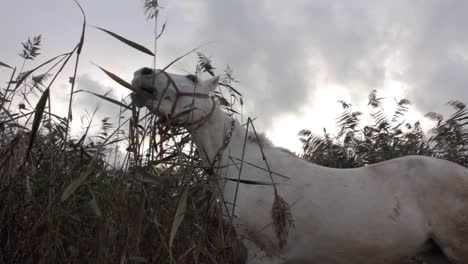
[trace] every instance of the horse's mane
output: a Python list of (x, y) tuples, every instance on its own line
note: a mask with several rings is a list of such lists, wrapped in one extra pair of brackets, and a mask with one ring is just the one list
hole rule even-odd
[[(252, 131), (249, 131), (247, 137), (247, 141), (253, 143), (257, 144), (263, 148), (272, 148), (277, 149), (285, 153), (287, 153), (295, 157), (299, 158), (298, 155), (297, 155), (288, 149), (282, 147), (278, 147), (274, 145), (270, 139), (262, 132), (256, 134)], [(219, 105), (221, 104), (221, 100), (218, 96), (214, 96), (215, 102)]]
[(273, 143), (266, 137), (265, 133), (259, 133), (255, 134), (254, 132), (249, 132), (247, 136), (248, 141), (258, 144), (263, 147), (266, 148), (274, 147)]
[(270, 139), (268, 139), (264, 132), (255, 134), (254, 132), (249, 132), (247, 136), (247, 140), (250, 142), (260, 145), (263, 148), (274, 148), (294, 156), (296, 157), (298, 156), (288, 149), (281, 147), (274, 146)]

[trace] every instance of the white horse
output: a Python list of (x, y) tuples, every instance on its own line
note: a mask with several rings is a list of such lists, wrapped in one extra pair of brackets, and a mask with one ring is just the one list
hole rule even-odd
[[(453, 263), (468, 263), (468, 169), (444, 160), (419, 156), (409, 156), (354, 169), (337, 169), (320, 166), (303, 160), (280, 148), (275, 147), (268, 143), (250, 139), (244, 144), (247, 131), (243, 126), (218, 107), (218, 102), (210, 95), (217, 86), (219, 78), (202, 80), (194, 76), (177, 75), (147, 68), (142, 68), (134, 73), (133, 85), (151, 93), (155, 98), (146, 98), (138, 94), (132, 94), (132, 101), (140, 107), (145, 106), (155, 113), (169, 118), (172, 122), (182, 124), (191, 132), (199, 153), (206, 166), (212, 166), (214, 160), (218, 160), (216, 173), (221, 180), (225, 202), (236, 204), (234, 214), (238, 222), (237, 232), (243, 238), (249, 252), (247, 263), (357, 263), (362, 264), (399, 263), (428, 249), (429, 244), (436, 244)], [(258, 144), (261, 144), (279, 194), (289, 204), (294, 223), (284, 246), (280, 247), (272, 225), (271, 209), (275, 195), (271, 185), (254, 185), (230, 181), (225, 178), (248, 180), (263, 182), (272, 182)]]

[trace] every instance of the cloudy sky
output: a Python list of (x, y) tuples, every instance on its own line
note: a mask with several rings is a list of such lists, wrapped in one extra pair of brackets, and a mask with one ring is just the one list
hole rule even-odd
[[(336, 100), (345, 100), (352, 103), (356, 109), (365, 109), (368, 92), (375, 89), (391, 103), (394, 99), (409, 98), (413, 104), (410, 119), (419, 120), (427, 111), (445, 111), (444, 102), (455, 99), (468, 103), (468, 93), (465, 87), (468, 83), (468, 1), (454, 0), (379, 0), (296, 0), (292, 1), (242, 0), (231, 1), (209, 0), (161, 1), (160, 25), (167, 20), (167, 29), (158, 43), (157, 66), (162, 67), (180, 55), (196, 47), (212, 58), (220, 73), (228, 63), (240, 83), (237, 88), (244, 94), (245, 110), (249, 116), (258, 117), (258, 126), (268, 134), (276, 144), (298, 150), (300, 146), (296, 136), (299, 129), (308, 128), (320, 133), (322, 127), (335, 128), (335, 119), (341, 111)], [(72, 49), (78, 40), (81, 29), (81, 15), (72, 0), (27, 0), (23, 1), (3, 1), (0, 10), (1, 35), (0, 48), (0, 61), (13, 65), (20, 65), (21, 61), (16, 54), (20, 51), (20, 42), (37, 34), (43, 34), (43, 59)], [(78, 88), (103, 93), (111, 89), (115, 99), (127, 95), (127, 91), (106, 78), (92, 63), (99, 64), (130, 81), (134, 71), (143, 66), (151, 66), (152, 58), (131, 49), (89, 26), (79, 73)], [(141, 0), (81, 0), (90, 24), (106, 28), (151, 48), (153, 44), (153, 22), (145, 19)], [(80, 94), (75, 103), (75, 111), (92, 110), (98, 101)], [(53, 90), (56, 99), (56, 106), (59, 110), (69, 88), (63, 80)], [(170, 69), (174, 72), (194, 69), (196, 55), (191, 55)], [(116, 107), (101, 102), (102, 116), (115, 114)], [(0, 68), (0, 77), (6, 76), (6, 68)]]

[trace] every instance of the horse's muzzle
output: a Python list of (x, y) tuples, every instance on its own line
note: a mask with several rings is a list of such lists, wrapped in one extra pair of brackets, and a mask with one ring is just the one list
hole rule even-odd
[(146, 105), (146, 101), (148, 101), (143, 96), (138, 94), (134, 92), (130, 94), (133, 105), (134, 103), (137, 107), (141, 107), (140, 108)]

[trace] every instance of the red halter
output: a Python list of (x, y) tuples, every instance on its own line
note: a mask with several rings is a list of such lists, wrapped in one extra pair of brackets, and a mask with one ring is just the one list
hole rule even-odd
[[(180, 126), (197, 125), (201, 126), (202, 125), (206, 122), (213, 113), (216, 107), (216, 105), (215, 101), (213, 97), (208, 94), (201, 93), (195, 92), (181, 92), (170, 75), (164, 71), (162, 71), (168, 79), (169, 81), (174, 87), (176, 91), (176, 96), (171, 108), (170, 114), (172, 118), (174, 118), (172, 115), (174, 114), (177, 103), (180, 97), (189, 96), (189, 97), (198, 98), (209, 98), (211, 97), (212, 101), (212, 107), (209, 113), (206, 115), (195, 121), (188, 123), (178, 123), (176, 124), (172, 123), (172, 125)], [(169, 84), (168, 82), (168, 86), (169, 88)], [(181, 113), (179, 114), (183, 114), (185, 113)]]

